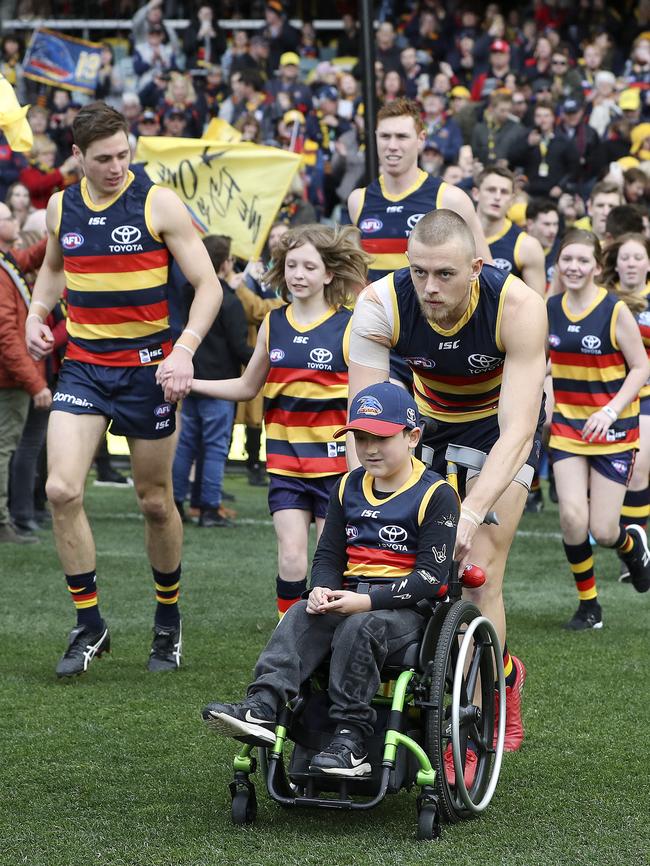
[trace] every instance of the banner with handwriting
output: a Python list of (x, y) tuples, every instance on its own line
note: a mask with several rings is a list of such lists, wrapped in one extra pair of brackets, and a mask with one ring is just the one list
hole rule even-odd
[(142, 136), (138, 141), (134, 162), (142, 162), (148, 175), (154, 182), (172, 188), (187, 206), (196, 227), (202, 234), (219, 234), (231, 237), (233, 255), (245, 259), (257, 259), (261, 254), (267, 235), (301, 161), (300, 155), (274, 148), (247, 143), (228, 143), (198, 139)]

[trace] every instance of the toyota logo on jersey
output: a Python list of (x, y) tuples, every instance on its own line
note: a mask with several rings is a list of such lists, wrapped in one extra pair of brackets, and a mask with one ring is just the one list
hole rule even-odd
[(129, 225), (122, 225), (114, 229), (111, 234), (111, 238), (115, 244), (129, 245), (137, 243), (141, 237), (141, 232), (137, 227)]
[(407, 531), (403, 527), (396, 525), (389, 525), (381, 528), (378, 534), (381, 540), (389, 544), (403, 543), (408, 537)]
[(502, 364), (502, 359), (484, 354), (477, 353), (468, 356), (468, 364), (474, 369), (482, 372), (486, 372), (496, 368)]

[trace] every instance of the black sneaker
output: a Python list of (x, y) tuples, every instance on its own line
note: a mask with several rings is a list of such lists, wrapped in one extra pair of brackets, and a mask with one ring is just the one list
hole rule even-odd
[(104, 653), (110, 651), (110, 636), (106, 623), (102, 621), (101, 630), (93, 632), (86, 626), (77, 626), (70, 632), (68, 648), (57, 665), (55, 674), (59, 677), (70, 677), (84, 673), (94, 658), (99, 657)]
[(183, 524), (187, 524), (191, 522), (189, 516), (185, 513), (184, 502), (175, 500), (175, 505), (180, 517)]
[(541, 489), (536, 489), (538, 490), (528, 492), (525, 508), (525, 513), (538, 513), (542, 511), (544, 507), (543, 495)]
[(248, 745), (259, 745), (266, 746), (275, 744), (276, 713), (264, 703), (247, 700), (238, 704), (231, 704), (214, 702), (207, 705), (202, 711), (202, 717), (208, 727), (215, 733), (245, 741)]
[(647, 592), (650, 588), (650, 551), (645, 530), (640, 525), (632, 524), (627, 527), (627, 531), (633, 539), (634, 545), (633, 549), (631, 553), (622, 557), (629, 570), (630, 579), (636, 591), (642, 593)]
[(209, 508), (207, 509), (202, 509), (198, 523), (199, 527), (208, 528), (222, 527), (223, 528), (234, 527), (236, 523), (220, 514), (218, 509)]
[(330, 775), (348, 777), (360, 777), (369, 776), (372, 771), (368, 758), (367, 752), (363, 744), (357, 740), (345, 735), (352, 733), (342, 729), (334, 737), (328, 746), (312, 758), (309, 769), (311, 771)]
[(154, 636), (149, 659), (147, 665), (147, 669), (152, 672), (176, 670), (180, 667), (182, 647), (182, 627), (180, 621), (176, 627), (162, 627), (155, 624), (153, 630)]
[(248, 482), (250, 486), (264, 487), (268, 486), (269, 481), (264, 469), (261, 465), (257, 464), (247, 468), (248, 478)]
[(98, 475), (94, 482), (94, 486), (121, 488), (128, 488), (133, 486), (133, 481), (131, 477), (125, 476), (111, 467), (108, 470)]
[(602, 609), (599, 603), (588, 605), (581, 601), (577, 610), (572, 619), (565, 624), (564, 628), (568, 630), (577, 631), (592, 629), (603, 629)]

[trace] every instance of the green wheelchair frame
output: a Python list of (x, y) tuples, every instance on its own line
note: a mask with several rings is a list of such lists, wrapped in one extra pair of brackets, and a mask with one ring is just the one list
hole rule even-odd
[[(460, 575), (455, 564), (450, 576), (448, 597), (430, 608), (422, 640), (408, 648), (394, 665), (390, 657), (382, 671), (382, 681), (394, 685), (391, 699), (378, 694), (372, 705), (389, 705), (380, 772), (373, 768), (373, 778), (349, 778), (310, 773), (292, 777), (285, 767), (285, 747), (290, 740), (295, 705), (285, 707), (279, 716), (274, 746), (265, 748), (245, 745), (234, 760), (234, 779), (230, 784), (232, 821), (239, 825), (254, 823), (257, 811), (255, 787), (250, 778), (260, 764), (269, 797), (284, 806), (355, 810), (370, 810), (392, 792), (417, 785), (417, 839), (438, 840), (442, 819), (451, 823), (483, 813), (495, 793), (501, 766), (505, 729), (505, 682), (501, 647), (493, 624), (472, 604), (461, 599), (463, 585), (478, 586), (485, 578), (474, 570)], [(446, 453), (448, 481), (457, 489), (458, 465), (479, 470), (486, 455), (471, 449), (450, 445)], [(476, 771), (469, 790), (464, 779), (467, 747), (470, 736), (478, 750)], [(452, 784), (445, 775), (444, 755), (451, 743), (455, 778)], [(396, 767), (405, 760), (418, 769), (395, 784)], [(498, 700), (498, 734), (494, 742), (494, 719)], [(498, 523), (496, 515), (489, 513), (485, 522)], [(414, 733), (414, 717), (419, 725)]]

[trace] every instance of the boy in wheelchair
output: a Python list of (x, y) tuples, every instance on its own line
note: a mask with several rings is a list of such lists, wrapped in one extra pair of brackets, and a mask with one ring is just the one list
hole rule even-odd
[(349, 424), (336, 432), (335, 437), (352, 430), (361, 467), (343, 476), (332, 490), (325, 526), (313, 560), (310, 595), (287, 611), (259, 658), (245, 700), (239, 704), (209, 703), (201, 714), (210, 729), (252, 745), (273, 746), (279, 710), (298, 695), (302, 683), (329, 657), (329, 715), (336, 726), (332, 742), (310, 760), (309, 772), (342, 777), (365, 777), (372, 773), (365, 741), (373, 734), (376, 711), (370, 704), (380, 684), (380, 671), (386, 659), (420, 638), (426, 618), (417, 604), (446, 597), (460, 504), (456, 493), (445, 480), (411, 455), (422, 434), (416, 406), (408, 392), (386, 381), (361, 390), (352, 401)]

